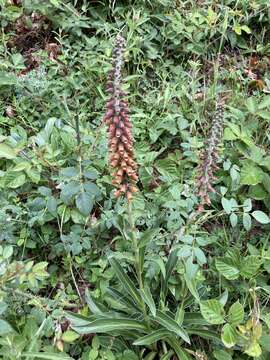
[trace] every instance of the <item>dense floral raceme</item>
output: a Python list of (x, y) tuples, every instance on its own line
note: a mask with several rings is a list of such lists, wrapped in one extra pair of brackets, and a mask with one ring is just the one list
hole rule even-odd
[(198, 210), (199, 212), (203, 211), (205, 205), (210, 205), (211, 201), (209, 195), (210, 192), (216, 192), (212, 185), (213, 182), (218, 179), (214, 176), (214, 172), (219, 168), (217, 164), (219, 159), (219, 146), (222, 139), (223, 133), (224, 100), (220, 100), (217, 105), (215, 113), (213, 119), (210, 132), (205, 144), (204, 148), (200, 155), (200, 164), (198, 169), (197, 184), (197, 192), (200, 199)]
[(115, 46), (113, 51), (112, 68), (108, 76), (107, 91), (110, 96), (106, 107), (106, 111), (103, 120), (108, 126), (109, 142), (109, 165), (114, 169), (112, 182), (117, 188), (115, 195), (117, 198), (122, 195), (125, 195), (130, 202), (133, 193), (137, 191), (136, 183), (138, 179), (137, 172), (137, 165), (134, 160), (133, 147), (133, 140), (131, 132), (132, 126), (129, 117), (128, 101), (125, 98), (126, 94), (122, 89), (122, 75), (123, 55), (125, 42), (122, 36), (118, 34), (115, 41)]

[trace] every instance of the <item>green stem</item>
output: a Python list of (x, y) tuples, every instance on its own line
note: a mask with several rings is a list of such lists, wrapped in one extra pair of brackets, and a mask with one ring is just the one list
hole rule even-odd
[[(131, 230), (131, 237), (133, 246), (135, 262), (136, 273), (137, 275), (139, 286), (139, 288), (142, 292), (144, 289), (142, 275), (141, 263), (140, 258), (140, 250), (138, 245), (138, 241), (134, 221), (132, 214), (132, 209), (131, 202), (128, 202), (128, 214), (129, 222)], [(144, 316), (147, 317), (147, 314), (144, 302), (142, 302)]]

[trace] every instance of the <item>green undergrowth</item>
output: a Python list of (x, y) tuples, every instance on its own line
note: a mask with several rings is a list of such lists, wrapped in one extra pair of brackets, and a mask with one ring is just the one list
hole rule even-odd
[[(25, 359), (144, 360), (270, 360), (269, 276), (270, 272), (269, 216), (270, 210), (270, 80), (270, 9), (268, 0), (212, 1), (140, 0), (136, 1), (36, 0), (12, 1), (1, 0), (0, 82), (0, 357), (5, 360)], [(129, 209), (124, 198), (115, 199), (108, 159), (106, 127), (102, 122), (107, 96), (105, 91), (115, 36), (121, 30), (126, 42), (124, 76), (130, 109), (139, 179), (138, 188)], [(201, 152), (204, 148), (219, 97), (225, 97), (224, 128), (213, 192), (209, 194), (211, 202), (197, 217), (191, 217), (201, 202), (195, 191)]]

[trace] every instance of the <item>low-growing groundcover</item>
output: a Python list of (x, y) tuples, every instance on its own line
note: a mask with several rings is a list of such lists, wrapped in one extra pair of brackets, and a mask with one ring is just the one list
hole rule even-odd
[(123, 1), (1, 0), (0, 84), (0, 357), (4, 360), (26, 359), (139, 360), (270, 360), (269, 276), (270, 272), (269, 214), (270, 210), (270, 80), (270, 6), (268, 0), (238, 1), (194, 1), (151, 0)]

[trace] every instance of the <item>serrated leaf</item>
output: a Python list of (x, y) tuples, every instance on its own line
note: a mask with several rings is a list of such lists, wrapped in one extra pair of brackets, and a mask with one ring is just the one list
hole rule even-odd
[(221, 305), (219, 301), (215, 299), (210, 299), (212, 300), (201, 301), (200, 306), (201, 313), (203, 316), (209, 323), (214, 324), (220, 324), (224, 323), (225, 312), (222, 305)]
[(244, 309), (242, 305), (238, 301), (231, 305), (231, 306), (228, 313), (228, 322), (232, 325), (237, 325), (239, 324), (243, 321), (244, 317)]
[(239, 270), (234, 263), (231, 258), (225, 257), (219, 257), (221, 258), (217, 258), (215, 262), (215, 265), (220, 274), (229, 280), (233, 280), (238, 278), (240, 272)]
[(251, 255), (244, 258), (243, 259), (241, 263), (240, 272), (241, 270), (241, 275), (247, 278), (250, 278), (254, 276), (260, 267), (262, 263), (261, 259), (257, 256)]
[(236, 343), (236, 332), (234, 328), (229, 324), (225, 324), (222, 330), (222, 332), (221, 337), (222, 341), (227, 348), (229, 348), (233, 347)]
[(263, 171), (257, 166), (252, 163), (246, 161), (241, 169), (241, 174), (240, 183), (244, 185), (256, 185), (261, 182), (262, 182), (264, 175)]

